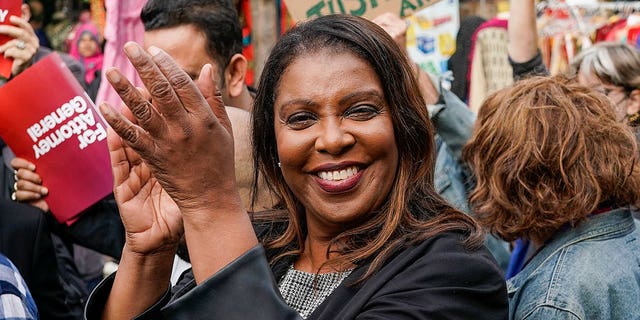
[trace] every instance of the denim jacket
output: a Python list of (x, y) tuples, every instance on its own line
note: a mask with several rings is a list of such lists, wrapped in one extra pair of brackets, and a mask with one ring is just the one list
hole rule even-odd
[[(472, 215), (468, 202), (468, 192), (469, 184), (467, 180), (469, 175), (461, 164), (461, 156), (462, 148), (471, 137), (476, 116), (455, 94), (447, 90), (442, 90), (441, 103), (429, 106), (430, 115), (437, 132), (436, 139), (437, 151), (435, 169), (435, 188), (438, 193), (457, 209)], [(485, 243), (503, 271), (507, 268), (509, 259), (508, 244), (491, 235), (487, 235)]]
[(507, 282), (510, 306), (510, 319), (640, 319), (640, 235), (639, 222), (633, 219), (629, 208), (621, 208), (593, 216), (573, 227), (558, 233), (530, 260), (523, 270)]
[(451, 92), (447, 90), (443, 90), (440, 103), (428, 106), (430, 113), (432, 122), (437, 130), (436, 141), (435, 187), (436, 191), (447, 200), (455, 207), (467, 213), (470, 213), (467, 194), (466, 175), (460, 164), (460, 155), (463, 147), (469, 139), (472, 132), (475, 119), (475, 114), (461, 101)]

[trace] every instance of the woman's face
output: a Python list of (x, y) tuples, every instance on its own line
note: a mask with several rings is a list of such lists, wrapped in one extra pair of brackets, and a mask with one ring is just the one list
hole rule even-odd
[(599, 78), (592, 74), (588, 75), (579, 72), (578, 77), (578, 82), (582, 85), (593, 89), (605, 95), (615, 106), (614, 112), (618, 121), (623, 121), (628, 114), (632, 114), (637, 111), (629, 104), (629, 96), (624, 90), (624, 88), (611, 84), (604, 83)]
[(274, 108), (277, 148), (283, 176), (288, 186), (306, 209), (307, 226), (310, 234), (330, 236), (348, 228), (349, 224), (362, 219), (382, 205), (392, 188), (398, 165), (398, 155), (391, 115), (378, 76), (367, 62), (349, 53), (334, 53), (327, 50), (297, 58), (285, 71), (277, 88)]
[(78, 53), (83, 57), (90, 57), (94, 55), (97, 51), (98, 49), (98, 45), (91, 35), (87, 33), (83, 33), (78, 43)]

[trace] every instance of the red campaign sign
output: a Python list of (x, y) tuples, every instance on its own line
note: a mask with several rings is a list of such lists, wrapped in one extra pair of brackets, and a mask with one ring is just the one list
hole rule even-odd
[(72, 223), (79, 213), (112, 192), (113, 182), (106, 136), (107, 126), (91, 100), (66, 66), (58, 54), (52, 53), (11, 80), (0, 89), (0, 119), (4, 119), (0, 130), (0, 135), (17, 156), (35, 163), (44, 185), (49, 188), (49, 195), (45, 198), (49, 205), (51, 211), (59, 222)]
[[(21, 10), (22, 0), (0, 0), (0, 25), (12, 25), (9, 18), (13, 15), (20, 17), (21, 15)], [(4, 57), (4, 55), (0, 54), (0, 77), (9, 78), (11, 74), (11, 72), (13, 61)], [(0, 34), (0, 45), (4, 44), (13, 39), (5, 34)]]

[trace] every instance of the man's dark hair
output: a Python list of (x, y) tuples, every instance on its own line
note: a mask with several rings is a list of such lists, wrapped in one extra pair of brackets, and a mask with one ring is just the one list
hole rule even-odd
[[(205, 35), (207, 43), (207, 54), (212, 57), (218, 65), (222, 76), (226, 67), (234, 54), (242, 52), (242, 32), (238, 15), (236, 9), (230, 0), (149, 0), (142, 9), (140, 17), (144, 25), (145, 31), (150, 31), (175, 27), (183, 25), (191, 25), (195, 27)], [(221, 80), (224, 81), (224, 75)]]

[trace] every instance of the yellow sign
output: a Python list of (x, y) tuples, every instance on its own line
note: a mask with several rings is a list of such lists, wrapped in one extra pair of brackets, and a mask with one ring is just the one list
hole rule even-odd
[(396, 13), (403, 17), (410, 15), (417, 11), (440, 1), (441, 0), (289, 0), (285, 2), (292, 17), (295, 21), (299, 21), (330, 14), (348, 14), (365, 17), (370, 19), (374, 18), (383, 13), (388, 12)]

